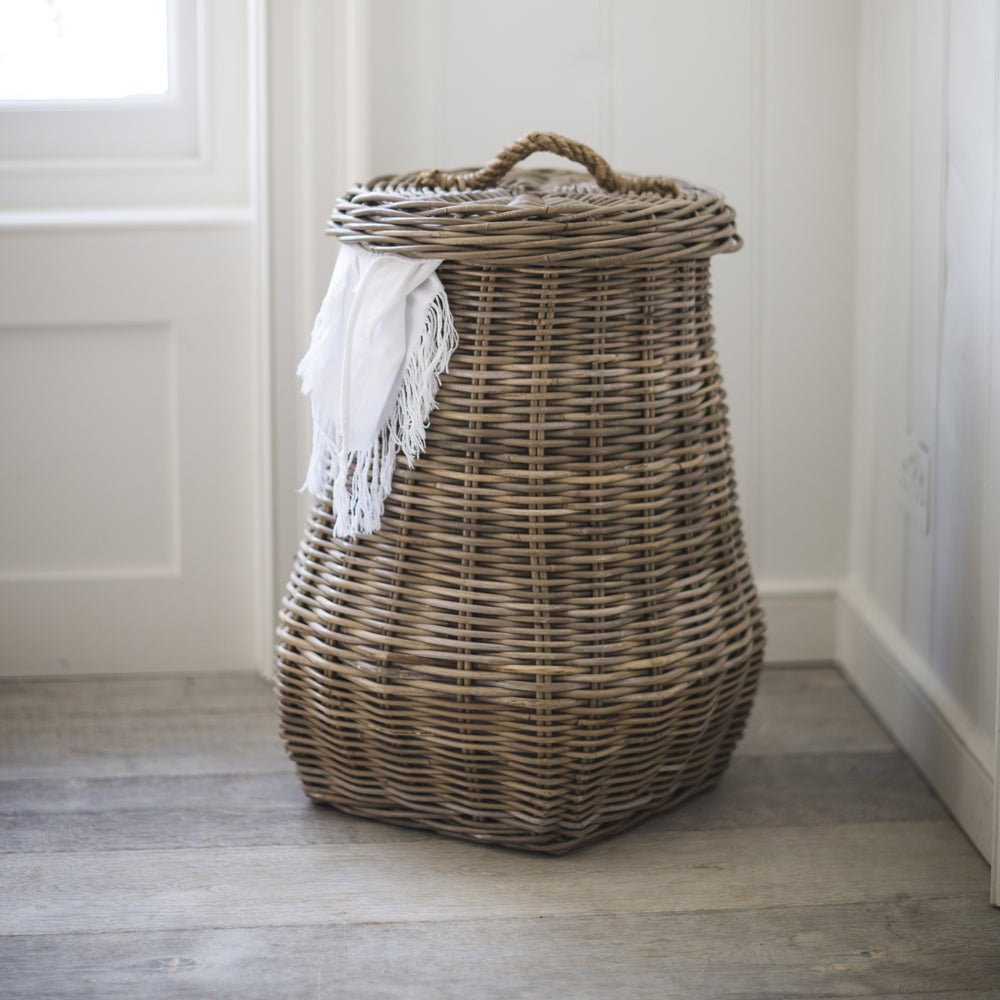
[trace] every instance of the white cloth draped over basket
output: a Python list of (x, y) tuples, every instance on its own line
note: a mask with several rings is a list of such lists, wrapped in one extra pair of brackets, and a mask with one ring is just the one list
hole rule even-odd
[(321, 497), (330, 484), (335, 536), (346, 538), (378, 531), (399, 451), (411, 467), (425, 447), (425, 432), (440, 380), (458, 341), (444, 288), (435, 272), (440, 260), (415, 260), (395, 254), (376, 254), (351, 243), (340, 248), (328, 289), (315, 320), (309, 349), (298, 366), (302, 392), (312, 400), (313, 448), (304, 488)]

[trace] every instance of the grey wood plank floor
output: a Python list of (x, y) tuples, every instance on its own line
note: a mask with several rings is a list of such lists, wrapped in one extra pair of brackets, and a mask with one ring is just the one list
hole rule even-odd
[(491, 998), (627, 998), (1000, 997), (1000, 912), (988, 904), (988, 867), (833, 667), (767, 669), (747, 734), (719, 787), (618, 837), (556, 859), (479, 846), (345, 816), (307, 803), (279, 744), (274, 700), (266, 682), (246, 677), (83, 679), (0, 682), (0, 997)]

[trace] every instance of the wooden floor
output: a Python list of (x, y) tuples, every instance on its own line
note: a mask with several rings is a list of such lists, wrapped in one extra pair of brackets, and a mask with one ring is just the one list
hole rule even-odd
[(834, 669), (800, 668), (767, 670), (750, 729), (720, 787), (613, 840), (556, 859), (473, 845), (356, 819), (307, 804), (278, 742), (272, 695), (265, 682), (243, 677), (36, 681), (0, 683), (0, 997), (171, 997), (310, 998), (635, 998), (1000, 997), (1000, 911), (988, 906), (988, 867)]

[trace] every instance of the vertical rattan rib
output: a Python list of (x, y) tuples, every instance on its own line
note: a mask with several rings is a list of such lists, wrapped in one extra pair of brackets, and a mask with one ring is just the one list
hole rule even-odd
[(732, 212), (718, 195), (680, 182), (619, 178), (620, 189), (607, 193), (580, 174), (514, 170), (503, 186), (478, 190), (476, 173), (385, 178), (354, 190), (338, 205), (330, 229), (374, 249), (436, 257), (460, 338), (428, 429), (426, 452), (411, 470), (399, 463), (380, 532), (345, 542), (334, 538), (328, 502), (315, 504), (291, 577), (279, 631), (277, 682), (284, 740), (309, 797), (352, 813), (516, 847), (557, 853), (614, 832), (712, 785), (724, 770), (750, 709), (763, 653), (763, 623), (740, 531), (724, 395), (713, 345), (708, 274), (710, 255), (737, 247)]

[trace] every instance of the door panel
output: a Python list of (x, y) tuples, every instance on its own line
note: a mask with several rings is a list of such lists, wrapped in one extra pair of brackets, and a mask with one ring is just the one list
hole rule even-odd
[(0, 242), (0, 462), (5, 486), (0, 493), (0, 624), (4, 673), (102, 672), (122, 670), (250, 669), (256, 664), (257, 579), (260, 555), (256, 378), (252, 344), (251, 239), (243, 226), (208, 231), (82, 232), (7, 237)]

